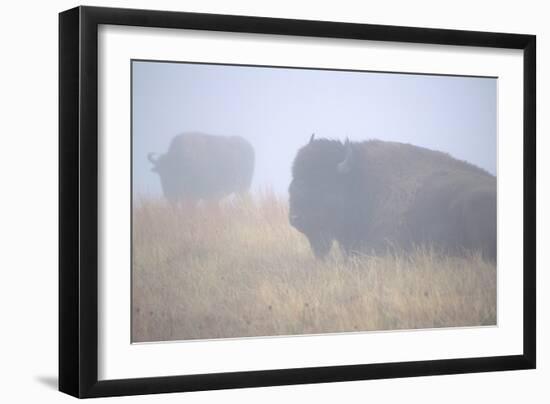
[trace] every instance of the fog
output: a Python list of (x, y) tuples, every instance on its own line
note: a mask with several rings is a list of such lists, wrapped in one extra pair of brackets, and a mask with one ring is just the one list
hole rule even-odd
[(146, 157), (148, 152), (166, 153), (170, 140), (177, 134), (193, 131), (219, 135), (238, 135), (247, 139), (255, 148), (256, 162), (252, 186), (253, 190), (269, 188), (285, 196), (291, 177), (291, 165), (298, 149), (306, 143), (313, 132), (317, 138), (349, 139), (356, 141), (371, 139), (398, 141), (447, 152), (458, 159), (465, 160), (496, 174), (496, 105), (497, 79), (483, 78), (295, 69), (133, 61), (132, 66), (132, 93), (133, 179), (134, 195), (160, 196), (162, 192), (158, 175), (151, 171), (151, 164)]

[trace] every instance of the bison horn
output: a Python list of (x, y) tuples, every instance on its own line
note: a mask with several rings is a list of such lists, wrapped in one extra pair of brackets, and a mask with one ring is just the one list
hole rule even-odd
[(148, 157), (148, 159), (152, 164), (156, 165), (158, 161), (158, 157), (155, 157), (156, 153), (150, 152), (147, 157)]
[(314, 140), (315, 136), (315, 133), (312, 133), (312, 134), (309, 141), (310, 145)]
[(346, 141), (344, 145), (345, 149), (345, 156), (343, 160), (339, 163), (338, 162), (337, 168), (338, 172), (343, 173), (343, 174), (347, 173), (351, 170), (352, 158), (352, 147), (348, 137), (347, 139), (346, 137)]

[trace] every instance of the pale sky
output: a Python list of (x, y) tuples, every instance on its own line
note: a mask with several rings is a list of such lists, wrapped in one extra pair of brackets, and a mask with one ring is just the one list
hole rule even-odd
[(162, 195), (158, 174), (150, 171), (151, 165), (147, 159), (147, 152), (166, 153), (170, 141), (175, 135), (190, 131), (197, 131), (218, 135), (239, 135), (247, 139), (255, 149), (256, 163), (252, 189), (270, 188), (285, 196), (291, 179), (291, 165), (298, 149), (306, 143), (313, 132), (319, 137), (357, 141), (371, 139), (398, 141), (447, 152), (459, 159), (468, 161), (496, 175), (496, 111), (497, 79), (424, 75), (329, 71), (319, 70), (133, 61), (133, 182), (135, 195)]

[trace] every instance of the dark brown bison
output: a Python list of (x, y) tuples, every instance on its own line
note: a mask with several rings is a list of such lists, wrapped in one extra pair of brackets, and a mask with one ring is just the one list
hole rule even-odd
[(181, 134), (173, 138), (168, 150), (165, 154), (158, 156), (154, 153), (149, 153), (148, 158), (153, 165), (152, 171), (157, 172), (160, 178), (164, 196), (170, 201), (175, 203), (182, 200), (198, 201), (202, 199), (217, 200), (230, 194), (247, 192), (251, 184), (254, 168), (254, 149), (244, 138), (237, 136), (225, 137), (193, 132)]
[(289, 187), (290, 208), (289, 213), (290, 223), (307, 237), (316, 257), (326, 256), (335, 239), (346, 253), (357, 251), (380, 253), (389, 247), (409, 249), (415, 246), (437, 247), (451, 254), (456, 254), (469, 250), (481, 251), (486, 258), (496, 259), (496, 177), (469, 163), (457, 160), (444, 153), (406, 144), (373, 140), (357, 142), (316, 139), (312, 136), (310, 142), (299, 150), (292, 166), (293, 179)]

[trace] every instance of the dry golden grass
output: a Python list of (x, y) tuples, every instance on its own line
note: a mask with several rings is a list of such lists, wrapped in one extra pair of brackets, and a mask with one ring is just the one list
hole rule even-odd
[(133, 220), (132, 336), (133, 342), (173, 340), (308, 334), (360, 331), (491, 325), (496, 324), (496, 266), (473, 253), (464, 258), (443, 256), (428, 248), (420, 248), (412, 254), (390, 253), (383, 256), (364, 256), (344, 257), (336, 245), (325, 261), (313, 258), (307, 239), (288, 224), (286, 203), (267, 193), (256, 197), (222, 203), (173, 208), (160, 200), (143, 200), (134, 205)]

